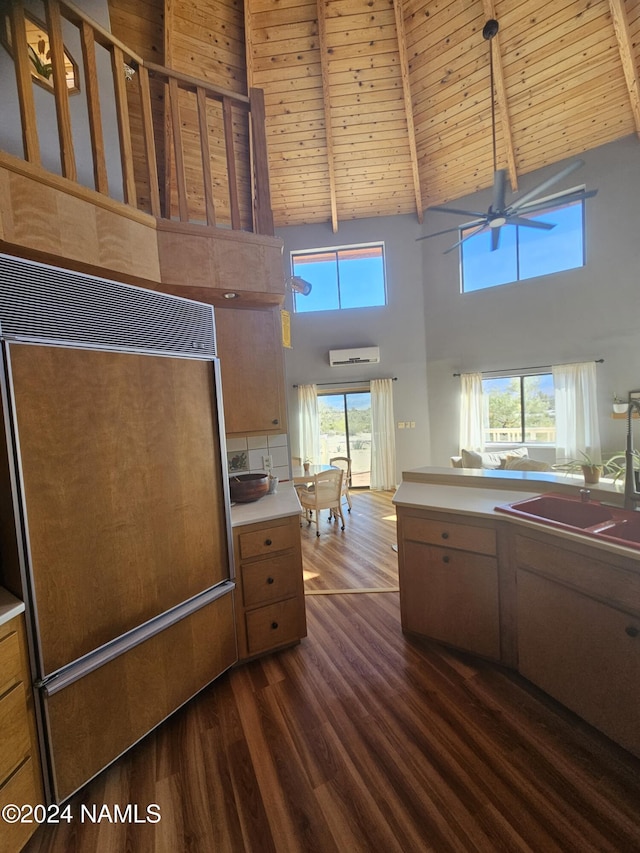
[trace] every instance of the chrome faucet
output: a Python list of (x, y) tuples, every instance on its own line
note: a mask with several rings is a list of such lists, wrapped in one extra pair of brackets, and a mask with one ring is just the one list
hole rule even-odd
[(632, 414), (634, 410), (640, 412), (640, 400), (636, 399), (630, 399), (627, 414), (627, 432), (625, 456), (624, 509), (638, 509), (637, 504), (640, 504), (640, 491), (637, 490), (636, 485), (634, 469), (634, 457), (632, 433)]

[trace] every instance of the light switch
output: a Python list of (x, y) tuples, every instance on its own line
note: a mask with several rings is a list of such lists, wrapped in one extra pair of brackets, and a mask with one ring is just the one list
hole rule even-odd
[(398, 429), (404, 429), (405, 427), (405, 423), (403, 422), (398, 422)]

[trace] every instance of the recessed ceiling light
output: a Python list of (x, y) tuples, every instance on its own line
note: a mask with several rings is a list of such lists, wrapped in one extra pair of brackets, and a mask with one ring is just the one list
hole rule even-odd
[(224, 298), (227, 299), (234, 299), (238, 298), (238, 293), (234, 292), (228, 292), (224, 293)]

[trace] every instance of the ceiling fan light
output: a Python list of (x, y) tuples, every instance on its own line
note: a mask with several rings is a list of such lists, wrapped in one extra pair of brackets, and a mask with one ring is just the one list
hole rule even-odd
[(497, 216), (489, 220), (488, 224), (490, 228), (499, 228), (505, 225), (507, 221), (506, 217), (502, 216)]

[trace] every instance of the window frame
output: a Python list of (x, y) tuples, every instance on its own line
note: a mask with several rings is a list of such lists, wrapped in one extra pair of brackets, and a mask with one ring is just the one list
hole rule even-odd
[[(482, 379), (483, 399), (487, 400), (483, 408), (486, 421), (483, 425), (483, 438), (490, 429), (489, 422), (489, 395), (485, 393), (484, 381), (499, 380), (512, 380), (517, 379), (519, 383), (520, 421), (519, 427), (520, 431), (520, 437), (513, 441), (484, 441), (485, 446), (489, 448), (505, 447), (514, 447), (524, 445), (530, 445), (540, 448), (554, 448), (556, 444), (555, 440), (551, 442), (534, 441), (526, 439), (527, 421), (527, 413), (525, 405), (525, 380), (532, 377), (549, 377), (553, 384), (553, 374), (550, 367), (528, 371), (518, 371), (483, 374)], [(555, 417), (554, 419), (554, 431), (555, 429)]]
[[(300, 258), (334, 254), (334, 260), (336, 273), (337, 307), (321, 308), (306, 311), (298, 309), (298, 299), (304, 304), (303, 300), (308, 298), (294, 291), (293, 307), (296, 314), (309, 313), (316, 313), (324, 311), (343, 311), (376, 308), (385, 308), (388, 304), (385, 242), (381, 240), (372, 242), (301, 250), (290, 250), (290, 264), (291, 276), (299, 276), (305, 279), (304, 270), (296, 269), (296, 259)], [(380, 249), (383, 303), (349, 306), (343, 306), (340, 287), (340, 253), (363, 253), (376, 249)], [(304, 261), (298, 265), (304, 267)], [(315, 286), (314, 282), (310, 283)]]
[[(542, 217), (552, 215), (554, 211), (572, 207), (580, 207), (581, 213), (581, 264), (560, 270), (552, 270), (548, 272), (542, 272), (536, 275), (521, 277), (520, 244), (520, 230), (523, 226), (515, 225), (501, 226), (515, 229), (515, 248), (516, 278), (508, 281), (491, 284), (469, 290), (465, 290), (465, 266), (464, 251), (467, 241), (461, 242), (459, 248), (460, 290), (461, 294), (466, 295), (492, 289), (496, 287), (530, 281), (550, 275), (586, 267), (586, 198), (566, 204), (562, 204), (562, 197), (570, 193), (583, 191), (587, 188), (583, 185), (538, 200), (523, 208), (520, 212), (520, 216)], [(459, 228), (459, 240), (463, 240), (467, 231), (472, 231), (478, 227), (463, 223)], [(549, 204), (539, 210), (539, 204)], [(535, 210), (526, 210), (535, 206)], [(553, 232), (543, 232), (549, 235)]]

